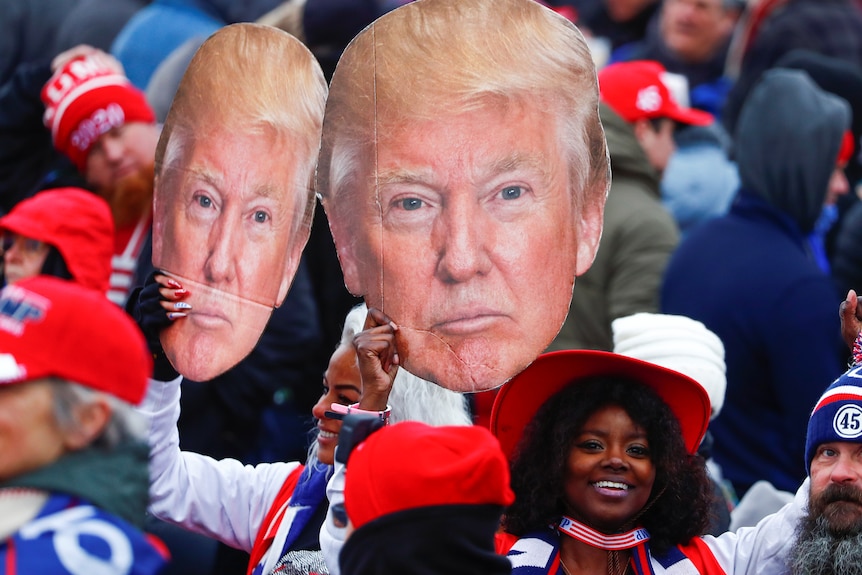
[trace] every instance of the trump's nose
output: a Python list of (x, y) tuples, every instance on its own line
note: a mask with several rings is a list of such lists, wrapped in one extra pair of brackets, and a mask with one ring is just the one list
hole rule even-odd
[(446, 283), (457, 283), (469, 281), (473, 277), (486, 275), (492, 266), (486, 247), (491, 238), (488, 237), (489, 230), (485, 224), (486, 217), (479, 208), (474, 209), (470, 206), (449, 206), (433, 232), (438, 256), (436, 272), (438, 279)]
[(218, 221), (210, 230), (208, 239), (207, 254), (204, 269), (204, 277), (209, 285), (219, 285), (232, 283), (236, 277), (237, 258), (242, 257), (242, 245), (240, 245), (236, 226), (231, 226), (226, 222), (225, 214), (220, 214)]

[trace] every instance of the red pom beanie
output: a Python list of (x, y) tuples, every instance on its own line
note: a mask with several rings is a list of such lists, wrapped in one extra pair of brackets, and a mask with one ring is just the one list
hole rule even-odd
[(420, 422), (408, 421), (386, 427), (374, 433), (354, 449), (347, 463), (345, 479), (345, 508), (353, 526), (357, 528), (379, 517), (396, 512), (423, 507), (464, 504), (509, 506), (515, 498), (510, 488), (508, 464), (497, 440), (486, 428), (477, 426), (454, 426), (434, 427)]
[(49, 244), (58, 250), (74, 280), (78, 283), (104, 293), (109, 290), (114, 243), (114, 222), (107, 202), (95, 194), (79, 188), (60, 188), (41, 192), (20, 202), (6, 215), (0, 218), (0, 229)]
[(142, 400), (152, 368), (152, 359), (142, 334), (132, 318), (102, 293), (68, 281), (48, 276), (35, 276), (7, 286), (0, 291), (0, 386), (54, 376), (109, 394), (135, 405)]
[(44, 124), (51, 130), (54, 146), (72, 160), (81, 172), (85, 173), (88, 153), (101, 135), (114, 128), (133, 122), (155, 123), (155, 116), (142, 91), (134, 87), (107, 55), (94, 53), (72, 59), (56, 72), (43, 88), (41, 94), (42, 100), (45, 105)]

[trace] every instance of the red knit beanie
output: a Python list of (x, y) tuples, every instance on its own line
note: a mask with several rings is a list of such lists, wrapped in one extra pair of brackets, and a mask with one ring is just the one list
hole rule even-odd
[(400, 511), (431, 506), (465, 504), (509, 506), (515, 498), (510, 488), (508, 463), (496, 438), (485, 428), (477, 426), (455, 426), (433, 427), (420, 422), (408, 421), (386, 427), (374, 433), (351, 453), (347, 465), (345, 479), (345, 509), (355, 529), (381, 516)]
[(41, 94), (42, 100), (45, 105), (44, 124), (51, 130), (54, 146), (72, 160), (81, 172), (85, 172), (88, 153), (100, 136), (112, 129), (132, 122), (155, 123), (155, 116), (142, 91), (133, 86), (109, 56), (99, 53), (93, 53), (72, 59), (56, 72), (43, 88)]

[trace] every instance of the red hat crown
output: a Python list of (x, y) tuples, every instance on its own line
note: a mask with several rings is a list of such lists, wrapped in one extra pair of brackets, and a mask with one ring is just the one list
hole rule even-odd
[(702, 126), (711, 124), (714, 120), (713, 116), (703, 111), (681, 107), (674, 99), (663, 77), (667, 73), (664, 67), (658, 62), (644, 60), (618, 63), (607, 66), (599, 72), (598, 79), (601, 99), (627, 122), (634, 122), (641, 119), (668, 118), (681, 123)]
[[(466, 504), (509, 506), (515, 498), (510, 488), (508, 463), (497, 440), (487, 429), (477, 426), (447, 426), (435, 427), (419, 422), (407, 421), (384, 428), (372, 434), (351, 453), (346, 469), (345, 484), (345, 506), (349, 517), (355, 528), (387, 514), (423, 507)], [(407, 455), (410, 462), (405, 465)]]
[(99, 292), (71, 282), (48, 276), (35, 276), (7, 286), (0, 291), (0, 385), (19, 383), (49, 377), (57, 377), (106, 393), (133, 404), (139, 403), (143, 398), (152, 369), (152, 359), (142, 334), (130, 316)]

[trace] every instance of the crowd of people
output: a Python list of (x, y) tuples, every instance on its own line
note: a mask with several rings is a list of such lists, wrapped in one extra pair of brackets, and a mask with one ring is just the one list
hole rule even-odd
[(267, 575), (289, 574), (744, 575), (856, 574), (862, 559), (862, 306), (857, 297), (862, 271), (862, 2), (844, 0), (0, 0), (0, 558), (0, 573)]

